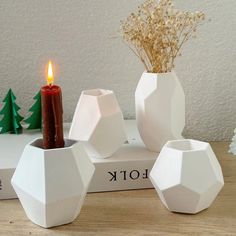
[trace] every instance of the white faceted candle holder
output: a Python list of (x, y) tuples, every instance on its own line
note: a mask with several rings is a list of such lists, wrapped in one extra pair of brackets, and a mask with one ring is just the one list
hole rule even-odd
[(69, 223), (73, 221), (79, 214), (91, 180), (95, 170), (95, 168), (80, 143), (72, 140), (65, 140), (65, 147), (58, 149), (42, 149), (42, 139), (37, 139), (26, 146), (13, 176), (11, 182), (25, 211), (28, 218), (33, 222), (41, 227), (48, 228)]
[(184, 213), (195, 214), (209, 207), (212, 203), (224, 185), (224, 181), (221, 167), (209, 143), (192, 140), (178, 140), (176, 141), (170, 141), (165, 144), (160, 153), (158, 158), (153, 167), (150, 173), (150, 178), (162, 202), (170, 211)]
[(69, 134), (69, 138), (83, 142), (86, 150), (90, 156), (97, 158), (108, 158), (118, 150), (124, 143), (127, 140), (125, 132), (123, 116), (115, 95), (113, 91), (109, 90), (99, 89), (92, 90), (83, 91), (78, 102), (74, 115), (71, 127)]

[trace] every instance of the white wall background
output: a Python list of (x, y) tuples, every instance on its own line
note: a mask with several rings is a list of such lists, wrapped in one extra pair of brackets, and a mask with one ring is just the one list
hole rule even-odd
[[(58, 65), (56, 83), (62, 86), (64, 98), (64, 115), (66, 122), (71, 120), (81, 90), (99, 87), (113, 89), (116, 93), (120, 104), (126, 118), (134, 118), (134, 91), (143, 69), (142, 65), (119, 38), (115, 38), (119, 29), (119, 21), (123, 19), (140, 4), (142, 0), (20, 0), (0, 0), (0, 99), (2, 100), (9, 87), (13, 88), (16, 95), (18, 104), (22, 107), (21, 114), (26, 115), (28, 109), (33, 102), (32, 98), (44, 83), (44, 67), (50, 57)], [(176, 71), (185, 91), (187, 106), (185, 136), (207, 140), (227, 140), (231, 138), (233, 130), (236, 126), (236, 0), (175, 0), (175, 5), (179, 8), (195, 10), (203, 10), (211, 20), (200, 29), (197, 39), (191, 42), (185, 47), (182, 57), (178, 59)]]

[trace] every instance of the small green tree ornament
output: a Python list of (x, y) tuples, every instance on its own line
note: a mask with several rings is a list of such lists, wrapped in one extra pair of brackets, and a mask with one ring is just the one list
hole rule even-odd
[(41, 92), (40, 90), (34, 98), (35, 102), (29, 110), (29, 111), (33, 113), (24, 121), (29, 125), (27, 129), (31, 130), (36, 129), (42, 129), (42, 117), (41, 100)]
[(20, 108), (15, 102), (16, 98), (12, 90), (10, 88), (6, 96), (3, 101), (5, 104), (1, 111), (0, 110), (0, 115), (3, 115), (3, 117), (0, 122), (0, 134), (1, 134), (9, 132), (16, 134), (17, 134), (21, 133), (22, 129), (22, 127), (20, 123), (24, 118), (23, 117), (19, 115), (18, 110), (19, 112)]
[(230, 149), (229, 148), (229, 153), (233, 153), (231, 154), (236, 155), (236, 128), (234, 131), (234, 135), (232, 139), (232, 141), (229, 147)]

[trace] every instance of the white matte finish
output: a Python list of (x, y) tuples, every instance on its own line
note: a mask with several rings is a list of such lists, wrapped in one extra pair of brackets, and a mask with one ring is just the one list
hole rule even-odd
[(170, 211), (177, 212), (195, 214), (209, 207), (212, 203), (224, 185), (224, 181), (222, 171), (219, 163), (210, 145), (210, 144), (194, 140), (178, 140), (176, 141), (171, 141), (167, 142), (161, 151), (158, 158), (153, 167), (150, 174), (150, 178), (162, 202)]
[(174, 72), (159, 74), (144, 72), (138, 84), (135, 94), (135, 101), (137, 125), (139, 130), (140, 135), (147, 148), (152, 151), (159, 152), (163, 146), (168, 140), (181, 139), (183, 130), (185, 125), (185, 96), (181, 85), (175, 73)]
[(11, 182), (25, 211), (28, 218), (33, 222), (45, 228), (48, 228), (72, 222), (79, 214), (91, 180), (95, 170), (95, 168), (83, 148), (81, 144), (76, 141), (66, 140), (66, 148), (45, 150), (41, 148), (42, 141), (41, 139), (37, 139), (26, 146), (13, 176)]
[(117, 151), (122, 145), (127, 140), (124, 128), (124, 124), (123, 115), (120, 108), (113, 91), (101, 89), (96, 89), (90, 90), (83, 91), (78, 102), (74, 115), (71, 127), (69, 134), (69, 138), (75, 140), (82, 141), (85, 145), (86, 150), (90, 156), (97, 158), (105, 158), (109, 157)]

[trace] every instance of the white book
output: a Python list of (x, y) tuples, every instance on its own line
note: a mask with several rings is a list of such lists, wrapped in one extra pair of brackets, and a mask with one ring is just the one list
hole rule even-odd
[[(141, 140), (136, 127), (136, 122), (132, 120), (125, 121), (126, 129), (129, 143), (125, 144), (111, 157), (107, 159), (101, 159), (91, 158), (91, 159), (95, 166), (96, 170), (90, 185), (89, 192), (98, 192), (109, 191), (128, 190), (135, 189), (152, 188), (152, 185), (149, 179), (149, 173), (158, 155), (158, 154), (147, 150)], [(38, 131), (30, 131), (24, 130), (24, 133), (19, 135), (11, 134), (6, 134), (0, 135), (0, 199), (9, 199), (17, 197), (11, 185), (10, 181), (16, 167), (25, 145), (35, 139), (43, 135)], [(68, 133), (70, 124), (65, 124), (65, 137), (68, 137)]]

